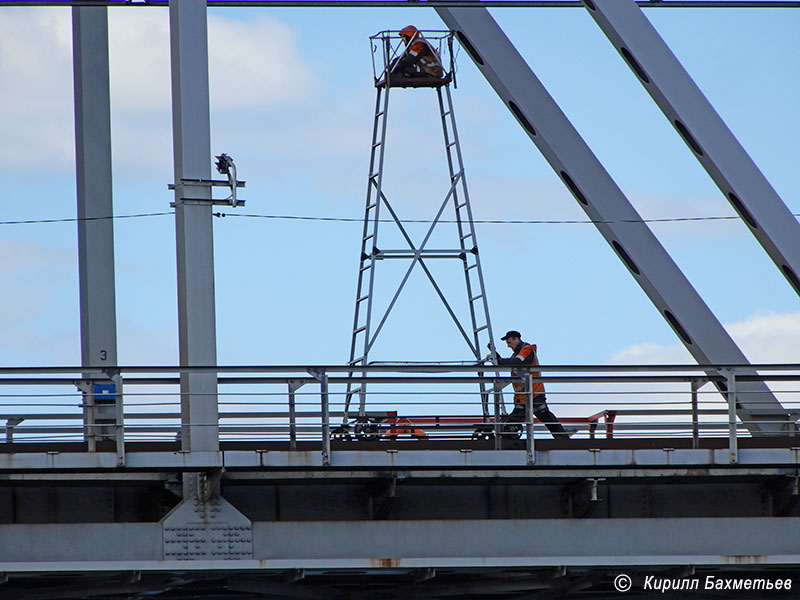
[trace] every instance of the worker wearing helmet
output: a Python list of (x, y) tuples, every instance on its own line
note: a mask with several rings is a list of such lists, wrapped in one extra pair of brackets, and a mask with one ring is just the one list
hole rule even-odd
[(433, 46), (426, 40), (415, 26), (409, 25), (401, 30), (399, 34), (401, 39), (406, 46), (400, 56), (392, 62), (389, 69), (392, 74), (410, 78), (427, 77), (443, 78), (444, 70), (437, 52)]
[[(538, 366), (537, 346), (522, 341), (520, 332), (511, 329), (501, 338), (513, 352), (510, 358), (497, 357), (497, 364), (503, 366), (512, 366), (512, 373), (515, 377), (512, 383), (515, 392), (514, 397), (514, 410), (503, 419), (507, 422), (524, 422), (526, 418), (526, 404), (528, 396), (528, 390), (524, 378), (529, 376), (540, 377), (542, 373), (527, 368)], [(575, 429), (566, 430), (547, 406), (544, 386), (541, 381), (532, 382), (532, 393), (533, 413), (550, 431), (554, 438), (564, 437), (568, 438), (575, 433)]]

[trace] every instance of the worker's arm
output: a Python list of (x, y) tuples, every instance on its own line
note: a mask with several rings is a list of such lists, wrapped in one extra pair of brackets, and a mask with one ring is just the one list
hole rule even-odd
[(535, 364), (536, 353), (533, 345), (526, 345), (515, 355), (509, 358), (499, 358), (498, 364), (502, 366), (525, 366)]
[(401, 71), (405, 68), (414, 66), (419, 63), (420, 57), (419, 55), (413, 55), (407, 52), (406, 52), (395, 61), (391, 68), (391, 72), (397, 71)]
[(513, 356), (508, 358), (498, 357), (498, 365), (503, 366), (519, 366), (525, 363), (519, 355)]

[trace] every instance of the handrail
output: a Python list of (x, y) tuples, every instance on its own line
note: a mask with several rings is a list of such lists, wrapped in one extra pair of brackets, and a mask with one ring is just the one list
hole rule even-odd
[[(495, 440), (494, 449), (507, 448), (506, 439), (525, 438), (524, 448), (532, 466), (535, 455), (533, 439), (546, 429), (530, 413), (524, 423), (502, 424), (503, 406), (497, 416), (479, 417), (478, 383), (490, 385), (502, 396), (502, 390), (511, 380), (507, 369), (491, 365), (418, 363), (358, 366), (238, 365), (187, 367), (141, 365), (109, 369), (67, 366), (53, 367), (0, 367), (0, 425), (5, 421), (6, 439), (17, 451), (27, 441), (86, 440), (92, 452), (97, 441), (108, 440), (117, 444), (120, 465), (124, 464), (124, 440), (178, 440), (181, 425), (179, 375), (189, 372), (212, 372), (218, 376), (219, 423), (197, 424), (219, 427), (221, 440), (256, 439), (290, 442), (289, 449), (296, 450), (298, 440), (322, 441), (323, 464), (330, 464), (331, 439), (366, 440), (394, 440), (401, 436), (429, 443), (453, 439)], [(731, 463), (738, 461), (738, 438), (750, 435), (746, 427), (752, 422), (789, 423), (787, 435), (797, 434), (792, 424), (800, 412), (800, 390), (781, 390), (788, 399), (785, 414), (747, 416), (744, 421), (736, 417), (736, 397), (747, 392), (736, 383), (761, 380), (785, 387), (786, 382), (800, 382), (800, 363), (745, 365), (541, 365), (541, 376), (528, 378), (546, 383), (549, 403), (564, 423), (580, 426), (579, 438), (647, 436), (691, 437), (697, 449), (701, 437), (727, 433)], [(359, 415), (342, 411), (345, 385), (367, 381), (375, 392), (370, 398), (371, 409)], [(54, 386), (69, 387), (73, 394), (50, 394)], [(48, 401), (37, 407), (37, 392)], [(714, 383), (699, 395), (697, 390), (709, 383)], [(17, 394), (23, 402), (7, 402)], [(642, 403), (631, 407), (631, 399)]]

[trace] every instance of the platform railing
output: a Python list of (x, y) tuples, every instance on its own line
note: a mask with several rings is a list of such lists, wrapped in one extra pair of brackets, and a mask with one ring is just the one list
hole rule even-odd
[[(287, 451), (320, 449), (324, 464), (329, 464), (333, 445), (367, 449), (370, 443), (417, 442), (426, 449), (435, 449), (438, 442), (465, 441), (483, 442), (486, 449), (524, 448), (530, 465), (535, 461), (535, 440), (550, 438), (545, 425), (533, 418), (531, 406), (523, 423), (505, 423), (504, 416), (512, 404), (509, 373), (499, 368), (478, 365), (398, 364), (361, 367), (357, 376), (351, 376), (347, 366), (247, 366), (196, 368), (156, 367), (126, 367), (111, 371), (80, 368), (0, 368), (0, 424), (5, 426), (5, 443), (0, 442), (4, 452), (23, 452), (34, 445), (81, 442), (89, 453), (113, 445), (123, 466), (126, 448), (135, 442), (179, 442), (181, 428), (179, 375), (192, 370), (217, 373), (219, 422), (193, 425), (219, 426), (220, 441), (282, 444)], [(800, 364), (741, 366), (730, 365), (676, 366), (541, 366), (542, 377), (530, 378), (527, 389), (536, 381), (545, 383), (549, 407), (564, 425), (579, 429), (572, 439), (615, 439), (662, 438), (691, 440), (691, 448), (700, 448), (703, 438), (727, 438), (730, 463), (737, 463), (739, 439), (750, 436), (747, 422), (737, 417), (737, 402), (746, 392), (737, 389), (737, 382), (763, 380), (771, 387), (787, 411), (782, 415), (758, 415), (759, 423), (772, 418), (787, 435), (796, 435), (800, 406)], [(344, 411), (347, 386), (369, 381), (370, 394), (365, 412), (351, 415)], [(497, 401), (493, 417), (483, 418), (479, 383), (494, 389)]]

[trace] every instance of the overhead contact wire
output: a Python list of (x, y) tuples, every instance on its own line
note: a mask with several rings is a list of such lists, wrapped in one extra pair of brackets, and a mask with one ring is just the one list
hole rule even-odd
[[(605, 220), (555, 219), (549, 220), (543, 219), (521, 220), (489, 219), (474, 219), (475, 224), (516, 224), (527, 225), (592, 224), (687, 222), (725, 220), (737, 220), (741, 217), (734, 215), (719, 216), (675, 217), (640, 219), (611, 219)], [(360, 218), (296, 215), (281, 215), (233, 213), (215, 212), (213, 216), (219, 218), (233, 217), (278, 220), (359, 223), (364, 221)], [(13, 225), (94, 221), (114, 219), (130, 219), (174, 215), (173, 211), (159, 212), (77, 218), (68, 218), (8, 221), (0, 221), (0, 225)], [(404, 219), (405, 223), (429, 224), (434, 221), (428, 219)], [(438, 223), (455, 223), (458, 221), (439, 219)], [(393, 222), (393, 219), (380, 219), (381, 222)], [(793, 217), (800, 217), (800, 213), (793, 213)]]

